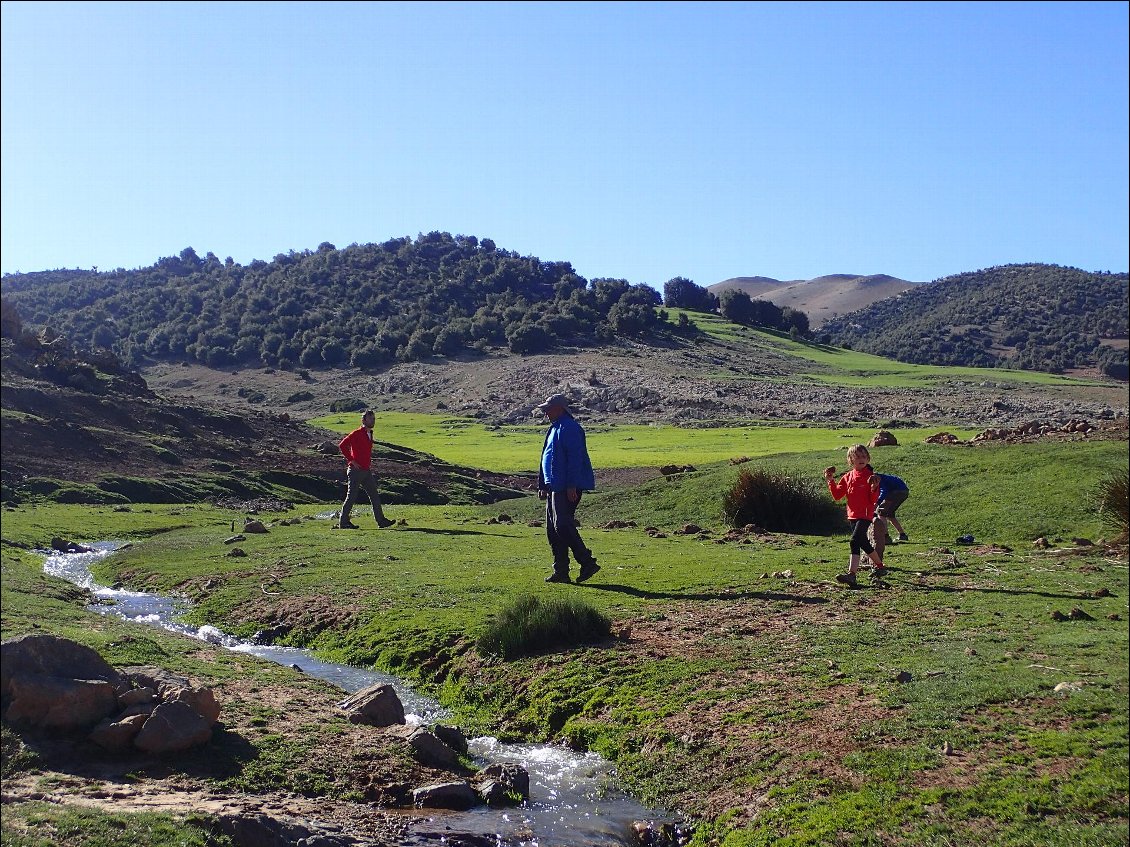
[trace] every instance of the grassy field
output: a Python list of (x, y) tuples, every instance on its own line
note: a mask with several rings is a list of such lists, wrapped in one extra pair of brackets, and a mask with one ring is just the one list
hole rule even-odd
[[(961, 382), (981, 383), (987, 380), (1007, 384), (1058, 385), (1098, 385), (1102, 383), (1031, 371), (937, 366), (908, 364), (862, 352), (793, 340), (787, 334), (739, 326), (720, 316), (686, 311), (687, 317), (712, 339), (749, 348), (770, 351), (803, 360), (812, 367), (801, 365), (797, 374), (790, 376), (790, 381), (798, 377), (842, 386), (919, 388)], [(683, 310), (669, 307), (669, 322), (676, 323)]]
[[(875, 467), (907, 478), (913, 493), (900, 512), (912, 541), (889, 549), (890, 578), (850, 591), (831, 580), (847, 563), (844, 537), (772, 535), (745, 543), (720, 543), (720, 496), (738, 471), (725, 458), (750, 455), (753, 463), (815, 479), (825, 464), (843, 465), (843, 447), (865, 433), (783, 428), (774, 451), (758, 435), (687, 430), (678, 460), (702, 465), (699, 471), (586, 498), (580, 509), (584, 535), (604, 568), (585, 586), (545, 585), (549, 562), (536, 498), (485, 507), (389, 507), (407, 525), (379, 532), (364, 515), (361, 532), (333, 532), (327, 520), (309, 520), (248, 538), (244, 560), (225, 556), (233, 513), (204, 506), (136, 506), (126, 514), (107, 507), (27, 506), (4, 512), (3, 635), (48, 628), (106, 651), (111, 662), (155, 661), (182, 666), (197, 661), (159, 636), (124, 640), (125, 626), (81, 612), (70, 589), (34, 575), (34, 556), (14, 545), (44, 546), (57, 533), (79, 540), (130, 539), (139, 542), (102, 562), (100, 579), (186, 596), (194, 603), (190, 619), (247, 636), (286, 608), (325, 611), (320, 619), (295, 613), (289, 643), (313, 647), (328, 658), (395, 672), (450, 704), (466, 728), (516, 738), (560, 738), (613, 759), (626, 784), (646, 801), (668, 804), (703, 819), (694, 844), (753, 845), (1114, 845), (1127, 843), (1128, 583), (1126, 551), (1076, 545), (1071, 539), (1110, 536), (1093, 504), (1096, 480), (1127, 465), (1125, 443), (1095, 442), (946, 448), (916, 443), (873, 451)], [(473, 641), (503, 608), (522, 597), (565, 597), (568, 591), (612, 619), (615, 638), (506, 663), (476, 654)], [(541, 446), (508, 431), (488, 457), (489, 432), (476, 425), (454, 427), (448, 459), (500, 467)], [(637, 428), (641, 456), (671, 456), (662, 428)], [(440, 442), (450, 434), (431, 417), (417, 419), (415, 436)], [(591, 436), (595, 460), (601, 437), (623, 437), (627, 427)], [(675, 530), (691, 521), (712, 532), (685, 536)], [(612, 519), (636, 521), (636, 528), (598, 529)], [(1032, 549), (1037, 535), (1051, 539), (1052, 550)], [(978, 539), (972, 547), (953, 545), (966, 532)], [(289, 513), (314, 516), (320, 508), (310, 504)], [(433, 453), (431, 442), (404, 441)]]
[[(696, 465), (727, 461), (733, 458), (808, 453), (868, 441), (874, 434), (874, 428), (789, 427), (752, 424), (745, 427), (685, 428), (668, 425), (585, 425), (587, 445), (594, 468), (656, 467), (674, 463)], [(544, 425), (493, 427), (470, 418), (425, 414), (378, 412), (374, 432), (377, 440), (406, 445), (458, 465), (508, 472), (536, 470), (546, 429)], [(328, 415), (309, 421), (313, 425), (345, 434), (358, 426), (357, 413)], [(899, 441), (919, 441), (940, 429), (893, 429)], [(977, 430), (946, 428), (959, 438), (970, 438)]]

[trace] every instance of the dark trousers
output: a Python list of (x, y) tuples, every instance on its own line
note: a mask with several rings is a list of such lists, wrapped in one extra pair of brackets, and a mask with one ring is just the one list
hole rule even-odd
[(347, 494), (341, 509), (340, 525), (348, 524), (351, 510), (353, 506), (359, 499), (359, 493), (362, 489), (368, 496), (373, 508), (374, 516), (378, 523), (386, 520), (382, 507), (375, 476), (370, 470), (351, 465), (347, 471)]
[(862, 552), (869, 555), (874, 549), (868, 538), (868, 530), (871, 524), (871, 519), (858, 519), (851, 521), (852, 533), (850, 540), (850, 550), (852, 555), (858, 555)]
[(582, 496), (579, 491), (577, 502), (571, 502), (565, 492), (550, 491), (547, 496), (546, 517), (546, 528), (548, 541), (554, 557), (554, 573), (569, 575), (569, 554), (571, 550), (575, 560), (583, 567), (594, 564), (596, 560), (581, 538), (575, 522), (575, 512)]

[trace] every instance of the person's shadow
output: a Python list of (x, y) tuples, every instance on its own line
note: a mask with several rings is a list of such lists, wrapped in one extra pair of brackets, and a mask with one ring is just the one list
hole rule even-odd
[(800, 604), (823, 604), (829, 602), (827, 598), (816, 596), (798, 595), (780, 592), (765, 591), (717, 592), (673, 592), (652, 591), (631, 586), (605, 582), (585, 582), (581, 587), (614, 592), (624, 594), (642, 599), (656, 599), (710, 601), (742, 600), (787, 601)]

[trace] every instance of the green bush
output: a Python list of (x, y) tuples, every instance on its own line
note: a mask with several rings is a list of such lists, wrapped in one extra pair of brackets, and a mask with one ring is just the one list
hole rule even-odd
[(1130, 471), (1124, 470), (1114, 473), (1101, 480), (1097, 487), (1096, 498), (1099, 513), (1106, 525), (1112, 530), (1119, 533), (1119, 540), (1126, 540), (1130, 534)]
[(331, 413), (345, 413), (364, 410), (368, 407), (365, 401), (355, 398), (341, 398), (332, 401), (329, 405), (329, 409)]
[(577, 599), (558, 599), (544, 600), (528, 595), (518, 598), (504, 608), (477, 641), (476, 647), (481, 655), (495, 655), (507, 660), (533, 655), (555, 649), (593, 641), (607, 636), (611, 628), (611, 621), (596, 609)]
[(844, 510), (829, 498), (822, 487), (797, 475), (758, 469), (742, 469), (730, 490), (723, 495), (722, 517), (730, 527), (739, 527), (752, 524), (773, 532), (791, 532), (809, 534), (832, 534), (846, 529)]

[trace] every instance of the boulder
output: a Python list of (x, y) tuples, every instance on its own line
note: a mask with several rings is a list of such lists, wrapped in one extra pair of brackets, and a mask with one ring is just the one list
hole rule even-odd
[(459, 753), (464, 754), (468, 754), (468, 742), (466, 737), (462, 731), (457, 727), (437, 724), (433, 726), (432, 731), (441, 741), (451, 748)]
[(114, 719), (108, 718), (99, 723), (90, 733), (89, 740), (106, 750), (112, 752), (122, 752), (129, 749), (134, 739), (148, 718), (146, 714), (134, 714)]
[(261, 520), (246, 520), (243, 530), (244, 533), (255, 533), (260, 534), (267, 533), (268, 530)]
[(185, 702), (173, 701), (159, 704), (148, 717), (134, 740), (134, 746), (148, 753), (159, 754), (179, 752), (207, 743), (212, 737), (212, 722), (203, 717)]
[(893, 434), (886, 430), (879, 430), (872, 438), (868, 444), (869, 447), (898, 446), (897, 440)]
[(409, 736), (408, 742), (416, 759), (425, 764), (448, 770), (459, 767), (458, 754), (434, 734), (420, 727)]
[[(481, 770), (479, 775), (487, 780), (479, 785), (479, 793), (490, 806), (498, 804), (487, 798), (489, 794), (497, 799), (501, 791), (506, 797), (502, 804), (514, 804), (514, 796), (519, 797), (522, 803), (530, 798), (530, 784), (528, 771), (521, 765), (510, 763), (494, 763)], [(491, 783), (499, 787), (487, 790)]]
[(104, 680), (76, 679), (35, 674), (15, 674), (8, 681), (10, 702), (4, 718), (14, 724), (64, 732), (89, 728), (115, 712), (118, 706), (113, 684)]
[(479, 802), (479, 796), (467, 781), (456, 781), (445, 783), (439, 783), (421, 787), (413, 790), (412, 795), (414, 805), (418, 807), (431, 808), (439, 808), (457, 810), (466, 810), (471, 808)]
[(88, 680), (105, 680), (112, 683), (118, 681), (120, 675), (95, 650), (68, 639), (46, 634), (32, 634), (17, 637), (3, 642), (0, 646), (0, 695), (6, 703), (9, 696), (9, 681), (12, 675), (28, 674)]
[(358, 723), (380, 727), (406, 723), (403, 706), (393, 687), (387, 684), (376, 684), (353, 694), (339, 704), (339, 708), (346, 712), (349, 720), (354, 723)]

